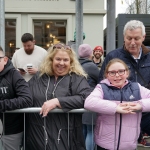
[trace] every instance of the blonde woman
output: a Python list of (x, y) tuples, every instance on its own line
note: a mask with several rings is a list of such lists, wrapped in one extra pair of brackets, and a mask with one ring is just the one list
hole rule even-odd
[[(47, 56), (44, 61), (40, 68), (40, 72), (35, 75), (29, 82), (29, 85), (32, 92), (33, 98), (34, 107), (42, 107), (40, 114), (30, 114), (28, 118), (28, 123), (26, 131), (26, 148), (29, 150), (40, 150), (45, 148), (47, 150), (85, 150), (84, 139), (82, 133), (82, 114), (73, 113), (69, 114), (69, 120), (67, 112), (73, 109), (83, 108), (85, 99), (90, 93), (90, 88), (86, 80), (86, 75), (79, 63), (76, 56), (74, 51), (70, 47), (63, 44), (56, 44), (49, 50)], [(49, 113), (53, 108), (58, 108), (62, 109), (65, 113)]]

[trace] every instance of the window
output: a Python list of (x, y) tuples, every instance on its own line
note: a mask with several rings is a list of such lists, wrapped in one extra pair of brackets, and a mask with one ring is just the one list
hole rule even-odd
[(66, 27), (67, 21), (65, 20), (33, 20), (34, 24), (34, 37), (36, 41), (36, 45), (38, 45), (44, 48), (44, 49), (48, 49), (51, 45), (56, 44), (60, 42), (67, 44), (66, 43)]
[(6, 19), (5, 22), (5, 55), (9, 57), (9, 58), (13, 58), (12, 57), (15, 51), (16, 47), (16, 20), (14, 19)]

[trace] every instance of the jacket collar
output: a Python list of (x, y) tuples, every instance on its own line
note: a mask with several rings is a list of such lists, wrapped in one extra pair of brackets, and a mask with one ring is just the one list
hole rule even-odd
[(147, 47), (142, 44), (141, 48), (142, 46), (142, 51), (144, 55), (148, 54), (150, 52), (150, 48)]
[(79, 61), (81, 65), (85, 63), (92, 62), (90, 59), (86, 58), (79, 58)]
[[(150, 48), (146, 47), (143, 43), (141, 46), (142, 50), (142, 56), (145, 55), (146, 55), (150, 52)], [(126, 48), (124, 44), (123, 46), (123, 49), (128, 53), (129, 53)]]
[[(108, 79), (105, 79), (103, 80), (99, 83), (103, 83), (109, 86), (114, 87), (116, 86), (113, 85), (112, 85)], [(123, 87), (122, 88), (129, 83), (129, 82), (130, 81), (126, 80)], [(118, 87), (116, 87), (116, 88), (117, 88)]]

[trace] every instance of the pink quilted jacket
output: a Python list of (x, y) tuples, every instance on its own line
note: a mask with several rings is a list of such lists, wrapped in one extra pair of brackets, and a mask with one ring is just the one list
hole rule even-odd
[[(86, 98), (85, 102), (84, 107), (89, 110), (98, 113), (94, 134), (95, 139), (95, 143), (101, 147), (102, 147), (109, 150), (116, 150), (117, 148), (118, 139), (120, 122), (120, 114), (116, 113), (116, 109), (118, 101), (114, 101), (106, 100), (103, 99), (103, 91), (100, 84), (98, 84), (92, 93)], [(140, 103), (142, 107), (142, 111), (140, 112), (136, 112), (136, 114), (123, 114), (122, 117), (122, 121), (121, 136), (120, 141), (119, 150), (135, 150), (137, 146), (137, 141), (139, 136), (140, 130), (141, 113), (150, 111), (150, 91), (139, 84), (138, 83), (140, 90), (142, 99), (141, 100), (133, 101), (139, 103)], [(110, 85), (109, 81), (106, 79), (101, 82)]]

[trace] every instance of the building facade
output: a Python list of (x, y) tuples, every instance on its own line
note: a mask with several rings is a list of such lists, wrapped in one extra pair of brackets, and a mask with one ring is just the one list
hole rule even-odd
[[(5, 50), (7, 56), (12, 57), (13, 54), (16, 47), (22, 47), (21, 36), (25, 33), (30, 33), (34, 35), (36, 42), (36, 44), (46, 49), (48, 49), (51, 45), (59, 42), (68, 43), (68, 41), (73, 40), (74, 36), (76, 20), (75, 13), (76, 15), (76, 4), (75, 0), (5, 0)], [(93, 48), (97, 45), (103, 45), (103, 17), (107, 11), (104, 8), (104, 0), (83, 0), (83, 30), (86, 36), (85, 40), (82, 42), (90, 44)]]

